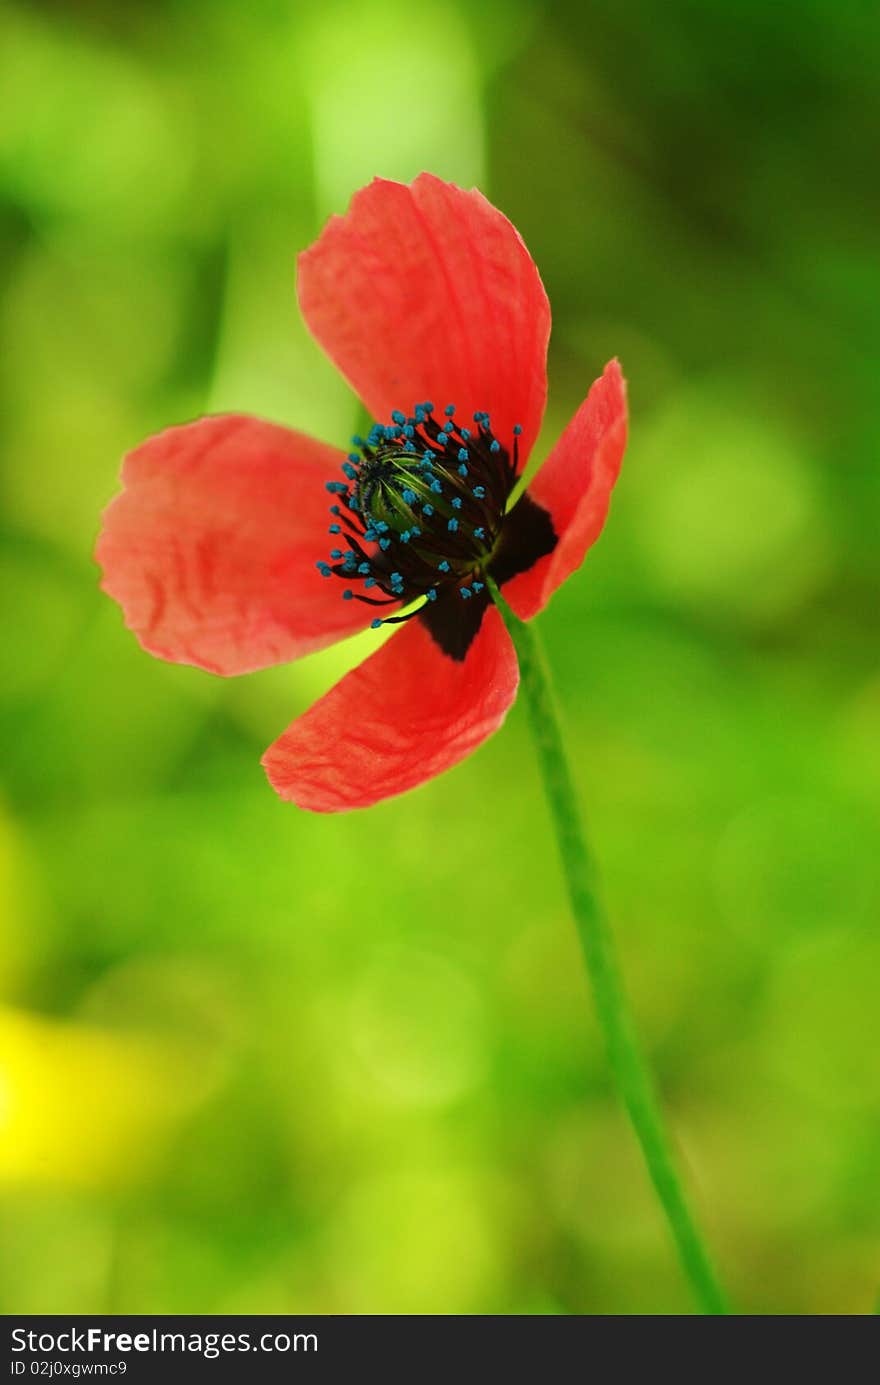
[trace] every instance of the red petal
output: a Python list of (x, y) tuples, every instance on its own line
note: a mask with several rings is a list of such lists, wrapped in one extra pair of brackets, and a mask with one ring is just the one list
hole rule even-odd
[(440, 650), (419, 620), (413, 620), (358, 668), (348, 674), (280, 737), (262, 757), (272, 787), (283, 797), (313, 811), (330, 812), (365, 807), (414, 787), (456, 764), (500, 726), (516, 694), (519, 676), (516, 653), (495, 607), (487, 610), (480, 630), (464, 661), (454, 661)]
[(341, 452), (301, 434), (248, 416), (223, 414), (165, 430), (127, 455), (123, 468), (124, 489), (107, 508), (95, 556), (104, 569), (103, 588), (121, 604), (128, 624), (146, 650), (163, 658), (224, 674), (237, 674), (285, 661), (322, 647), (369, 624), (373, 609), (359, 602), (342, 600), (342, 583), (322, 578), (315, 565), (330, 549), (328, 479), (341, 480)]
[(532, 498), (550, 512), (559, 541), (554, 551), (504, 587), (504, 595), (521, 619), (529, 619), (542, 609), (558, 586), (577, 569), (604, 526), (612, 490), (620, 470), (627, 437), (626, 386), (617, 360), (609, 362), (528, 488)]
[(476, 188), (467, 192), (424, 172), (410, 186), (378, 178), (355, 195), (346, 217), (332, 217), (317, 242), (299, 257), (298, 288), (300, 305), (309, 328), (378, 420), (388, 422), (393, 408), (409, 413), (417, 402), (431, 400), (439, 410), (454, 402), (459, 423), (468, 425), (475, 410), (489, 411), (493, 429), (504, 445), (510, 445), (513, 424), (521, 423), (520, 458), (524, 463), (539, 429), (546, 400), (546, 355), (550, 326), (549, 304), (535, 264), (516, 229)]

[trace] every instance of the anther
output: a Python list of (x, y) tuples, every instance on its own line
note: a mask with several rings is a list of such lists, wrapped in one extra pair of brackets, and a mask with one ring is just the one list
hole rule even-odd
[(410, 607), (404, 615), (376, 616), (372, 628), (408, 620), (419, 611), (418, 600), (432, 603), (453, 586), (466, 601), (486, 590), (486, 581), (475, 580), (473, 574), (484, 572), (498, 539), (518, 457), (516, 439), (523, 429), (516, 425), (510, 460), (502, 442), (493, 437), (487, 411), (475, 411), (473, 427), (460, 427), (454, 422), (455, 404), (446, 404), (441, 421), (434, 418), (432, 401), (414, 402), (409, 416), (395, 409), (388, 424), (373, 423), (365, 441), (357, 433), (352, 439), (353, 451), (340, 463), (346, 480), (324, 483), (338, 503), (330, 505), (331, 515), (340, 518), (328, 526), (331, 536), (343, 536), (350, 547), (331, 549), (330, 561), (316, 564), (322, 576), (345, 576), (352, 585), (344, 588), (342, 599)]

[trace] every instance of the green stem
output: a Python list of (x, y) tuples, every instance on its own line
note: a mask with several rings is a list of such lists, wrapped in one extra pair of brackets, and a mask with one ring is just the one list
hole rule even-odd
[(704, 1313), (725, 1314), (730, 1310), (687, 1203), (649, 1071), (642, 1055), (626, 997), (609, 923), (597, 897), (595, 868), (587, 842), (552, 689), (551, 679), (540, 638), (533, 626), (520, 621), (490, 583), (497, 604), (515, 645), (547, 797), (553, 819), (571, 904), (612, 1071), (641, 1149), (653, 1184), (664, 1211), (684, 1270)]

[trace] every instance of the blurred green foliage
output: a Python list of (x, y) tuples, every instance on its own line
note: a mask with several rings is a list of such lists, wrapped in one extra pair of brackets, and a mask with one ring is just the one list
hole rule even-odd
[(294, 298), (294, 255), (374, 172), (408, 179), (423, 167), (484, 190), (520, 227), (544, 274), (555, 313), (545, 451), (609, 356), (620, 354), (631, 382), (632, 443), (605, 537), (542, 619), (636, 1007), (705, 1224), (739, 1308), (754, 1313), (868, 1313), (880, 1283), (880, 937), (877, 930), (880, 746), (877, 228), (880, 200), (871, 132), (880, 120), (880, 10), (859, 3), (493, 3), (57, 2), (4, 7), (0, 138), (2, 538), (4, 796), (0, 802), (0, 1306), (8, 1312), (679, 1313), (691, 1307), (600, 1053), (521, 707), (472, 760), (409, 797), (348, 818), (313, 818), (275, 800), (258, 765), (261, 750), (362, 652), (362, 640), (296, 665), (228, 683), (144, 656), (99, 588), (90, 550), (124, 450), (164, 424), (218, 408), (254, 410), (339, 442), (350, 433), (358, 406), (302, 328)]

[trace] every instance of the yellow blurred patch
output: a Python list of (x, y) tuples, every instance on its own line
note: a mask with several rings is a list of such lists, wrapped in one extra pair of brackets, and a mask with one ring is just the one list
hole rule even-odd
[(99, 1186), (103, 1188), (128, 1184), (150, 1170), (182, 1118), (203, 1099), (211, 1082), (203, 1052), (191, 1047), (119, 1035), (91, 1027), (37, 1017), (9, 1009), (0, 1009), (0, 1182)]

